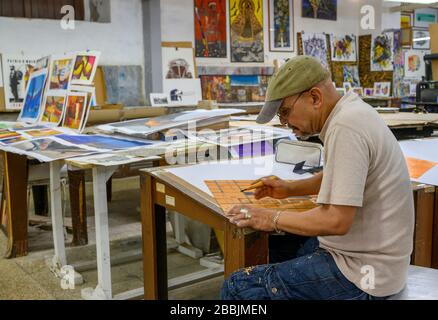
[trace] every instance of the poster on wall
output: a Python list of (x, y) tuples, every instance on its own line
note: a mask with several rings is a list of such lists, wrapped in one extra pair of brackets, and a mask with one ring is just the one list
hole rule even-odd
[(428, 30), (429, 29), (412, 28), (412, 47), (413, 49), (424, 50), (429, 50), (430, 48), (430, 34)]
[(414, 14), (414, 26), (417, 27), (421, 27), (428, 28), (430, 24), (436, 23), (437, 21), (438, 10), (434, 8), (423, 8), (419, 9), (415, 9)]
[(393, 37), (394, 37), (392, 32), (388, 32), (372, 37), (371, 50), (371, 55), (370, 59), (371, 63), (371, 71), (393, 71), (393, 62), (394, 58), (393, 49)]
[(327, 43), (325, 34), (315, 33), (309, 33), (301, 32), (302, 39), (303, 53), (305, 55), (311, 56), (315, 58), (320, 61), (323, 66), (327, 69), (329, 69), (329, 65), (327, 59)]
[(230, 0), (229, 4), (230, 16), (231, 62), (264, 62), (264, 48), (263, 25), (263, 4), (262, 0)]
[(26, 87), (31, 74), (35, 70), (38, 59), (36, 58), (18, 56), (2, 55), (3, 81), (5, 96), (5, 104), (7, 110), (19, 110), (22, 108), (24, 100)]
[(277, 51), (290, 52), (294, 51), (293, 22), (293, 0), (269, 0), (268, 6), (269, 18), (269, 35), (270, 51)]
[(39, 119), (46, 81), (47, 73), (47, 68), (39, 71), (32, 73), (30, 77), (25, 96), (22, 109), (16, 121), (29, 122), (35, 122)]
[(356, 46), (356, 36), (351, 34), (352, 35), (345, 35), (342, 36), (330, 34), (331, 52), (331, 61), (357, 61)]
[(190, 47), (162, 47), (162, 55), (163, 75), (164, 79), (193, 79), (195, 76), (195, 70), (193, 53), (193, 49)]
[(88, 51), (84, 52), (77, 52), (73, 67), (73, 71), (71, 79), (71, 84), (88, 85), (92, 85), (97, 68), (100, 56), (100, 52), (94, 51)]
[(311, 0), (302, 0), (302, 17), (307, 18), (321, 19), (332, 20), (337, 20), (337, 0), (317, 0), (319, 1)]
[(226, 58), (227, 54), (227, 45), (226, 41), (227, 37), (226, 28), (226, 0), (194, 0), (194, 7), (195, 43), (195, 57), (216, 58)]
[(344, 65), (343, 68), (343, 74), (344, 82), (349, 82), (352, 86), (353, 87), (360, 87), (360, 81), (359, 77), (358, 66), (356, 65)]
[(60, 56), (53, 56), (51, 60), (49, 80), (49, 90), (67, 90), (71, 77), (72, 73), (73, 63), (74, 57)]
[(420, 79), (425, 75), (425, 73), (424, 52), (419, 50), (408, 50), (405, 52), (404, 69), (404, 74), (405, 78), (409, 78)]

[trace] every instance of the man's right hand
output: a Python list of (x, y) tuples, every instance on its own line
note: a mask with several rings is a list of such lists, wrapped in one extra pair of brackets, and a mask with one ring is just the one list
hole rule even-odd
[(277, 177), (271, 177), (266, 177), (261, 179), (263, 182), (264, 186), (257, 188), (254, 193), (255, 199), (260, 199), (266, 197), (271, 197), (277, 199), (282, 199), (286, 198), (290, 196), (290, 183)]

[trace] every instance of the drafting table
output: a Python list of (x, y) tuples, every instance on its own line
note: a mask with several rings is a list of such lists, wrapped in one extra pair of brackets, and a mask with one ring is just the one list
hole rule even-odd
[(300, 175), (294, 174), (290, 165), (275, 163), (273, 155), (263, 157), (199, 164), (190, 166), (150, 168), (141, 170), (141, 204), (143, 251), (144, 283), (145, 299), (166, 299), (168, 290), (165, 221), (165, 215), (166, 209), (175, 211), (183, 215), (208, 225), (217, 230), (223, 231), (224, 245), (224, 272), (226, 276), (244, 266), (267, 263), (267, 254), (268, 234), (246, 229), (242, 230), (238, 228), (227, 219), (213, 198), (203, 180), (235, 180), (253, 180), (267, 175), (274, 174), (285, 179), (302, 179), (310, 177), (310, 174)]

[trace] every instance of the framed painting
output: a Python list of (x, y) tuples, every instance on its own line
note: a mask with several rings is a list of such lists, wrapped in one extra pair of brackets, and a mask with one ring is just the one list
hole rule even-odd
[(332, 20), (337, 21), (337, 0), (302, 0), (302, 17), (307, 18), (321, 19)]
[(429, 29), (419, 28), (412, 28), (412, 47), (413, 49), (424, 50), (429, 50), (430, 48), (430, 34), (428, 30)]
[(229, 4), (230, 30), (230, 44), (231, 62), (264, 62), (264, 46), (263, 23), (263, 0), (230, 0)]
[(394, 51), (394, 36), (393, 32), (387, 32), (376, 36), (372, 37), (371, 51), (371, 55), (370, 59), (371, 63), (371, 71), (393, 71)]
[(269, 45), (270, 51), (287, 52), (294, 52), (294, 31), (293, 24), (294, 26), (293, 13), (293, 0), (269, 0), (268, 5), (269, 27)]
[(227, 21), (226, 16), (226, 0), (194, 0), (194, 15), (195, 37), (195, 56), (205, 58), (226, 58), (227, 54), (227, 45), (226, 41), (227, 37), (226, 26)]
[(322, 33), (308, 33), (302, 32), (301, 35), (302, 39), (303, 53), (305, 55), (311, 56), (315, 58), (320, 61), (323, 66), (327, 69), (330, 69), (327, 57), (327, 44), (326, 35)]
[(357, 61), (356, 44), (356, 36), (352, 34), (350, 35), (345, 35), (341, 36), (330, 34), (331, 53), (331, 57), (332, 61)]

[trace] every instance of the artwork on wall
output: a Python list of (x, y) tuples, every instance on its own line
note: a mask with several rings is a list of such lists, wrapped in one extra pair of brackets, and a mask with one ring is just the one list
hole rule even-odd
[(374, 95), (374, 89), (372, 88), (364, 88), (364, 96), (366, 96), (370, 97)]
[(412, 27), (413, 23), (413, 13), (409, 12), (401, 12), (400, 17), (400, 28), (408, 28)]
[(357, 61), (356, 46), (356, 35), (347, 35), (341, 36), (330, 34), (331, 54), (331, 61)]
[(269, 20), (269, 37), (270, 51), (277, 51), (290, 52), (294, 51), (294, 46), (293, 27), (294, 23), (293, 16), (293, 0), (269, 0), (268, 4)]
[(373, 90), (374, 96), (379, 97), (389, 97), (390, 95), (390, 91), (391, 83), (389, 82), (376, 82), (375, 81)]
[(412, 47), (413, 49), (424, 50), (429, 50), (430, 48), (430, 34), (428, 30), (429, 29), (413, 28), (412, 29)]
[(302, 32), (301, 35), (302, 39), (303, 53), (305, 55), (311, 56), (315, 58), (320, 61), (323, 66), (327, 69), (329, 69), (329, 65), (327, 59), (327, 43), (325, 34), (313, 33), (308, 33)]
[(344, 82), (349, 82), (352, 86), (353, 87), (360, 87), (360, 80), (359, 76), (358, 67), (357, 65), (344, 65), (343, 68), (343, 72)]
[(45, 97), (45, 100), (43, 104), (43, 110), (41, 116), (40, 121), (50, 123), (57, 125), (61, 122), (63, 114), (65, 104), (66, 96), (66, 92), (59, 92), (57, 91), (51, 92), (49, 90)]
[(231, 62), (264, 62), (264, 48), (263, 25), (263, 4), (262, 0), (230, 0), (229, 4), (230, 16), (230, 38)]
[(184, 47), (162, 46), (162, 54), (163, 76), (164, 79), (193, 79), (195, 76), (195, 69), (193, 53), (193, 49), (191, 47)]
[(353, 90), (352, 91), (359, 96), (361, 96), (361, 98), (364, 94), (363, 89), (362, 87), (355, 87), (351, 89)]
[(346, 92), (345, 88), (336, 88), (336, 92), (342, 96), (344, 96)]
[(57, 56), (53, 56), (51, 61), (49, 79), (49, 90), (67, 90), (71, 78), (73, 65), (74, 57), (70, 57), (64, 56), (63, 57)]
[(64, 118), (63, 123), (63, 127), (65, 127), (76, 130), (80, 130), (83, 122), (86, 111), (87, 105), (87, 93), (69, 92), (67, 95), (66, 102)]
[(100, 56), (100, 52), (94, 51), (87, 51), (85, 52), (78, 52), (74, 62), (72, 75), (71, 80), (71, 84), (88, 85), (92, 85), (97, 68)]
[(219, 75), (217, 76), (201, 76), (202, 96), (204, 100), (215, 100), (219, 103), (253, 102), (264, 102), (268, 83), (270, 76), (257, 76), (252, 75), (250, 76), (236, 75), (232, 76), (226, 75)]
[(197, 105), (202, 98), (201, 90), (200, 79), (165, 79), (163, 89), (164, 94), (168, 95), (170, 99), (168, 106), (184, 106)]
[(428, 28), (430, 24), (436, 23), (437, 21), (438, 10), (434, 8), (423, 8), (419, 9), (415, 9), (414, 14), (414, 26), (417, 27), (421, 27)]
[(122, 104), (125, 106), (139, 106), (144, 105), (143, 82), (142, 76), (143, 74), (141, 66), (137, 65), (117, 65), (115, 66), (102, 66), (104, 76), (106, 92), (106, 103), (111, 104)]
[(227, 37), (226, 28), (226, 0), (194, 0), (194, 14), (195, 36), (195, 53), (196, 57), (217, 58), (225, 58), (227, 54), (227, 45), (226, 41)]
[(19, 110), (22, 108), (26, 89), (31, 73), (35, 70), (38, 59), (29, 57), (16, 56), (2, 55), (3, 78), (3, 82), (5, 94), (5, 106), (7, 110)]
[(379, 35), (372, 38), (371, 49), (371, 55), (370, 59), (371, 63), (371, 71), (392, 71), (393, 69), (393, 34), (392, 32), (386, 32), (388, 33), (383, 33)]
[(27, 88), (22, 109), (19, 116), (18, 115), (17, 121), (28, 122), (35, 122), (39, 119), (42, 102), (43, 98), (47, 75), (47, 68), (42, 70), (38, 71), (31, 74)]
[(337, 0), (302, 0), (302, 17), (307, 18), (322, 19), (333, 20), (337, 20)]
[(415, 50), (407, 50), (405, 51), (404, 70), (404, 74), (405, 78), (412, 78), (421, 79), (425, 74), (424, 52), (423, 51)]

